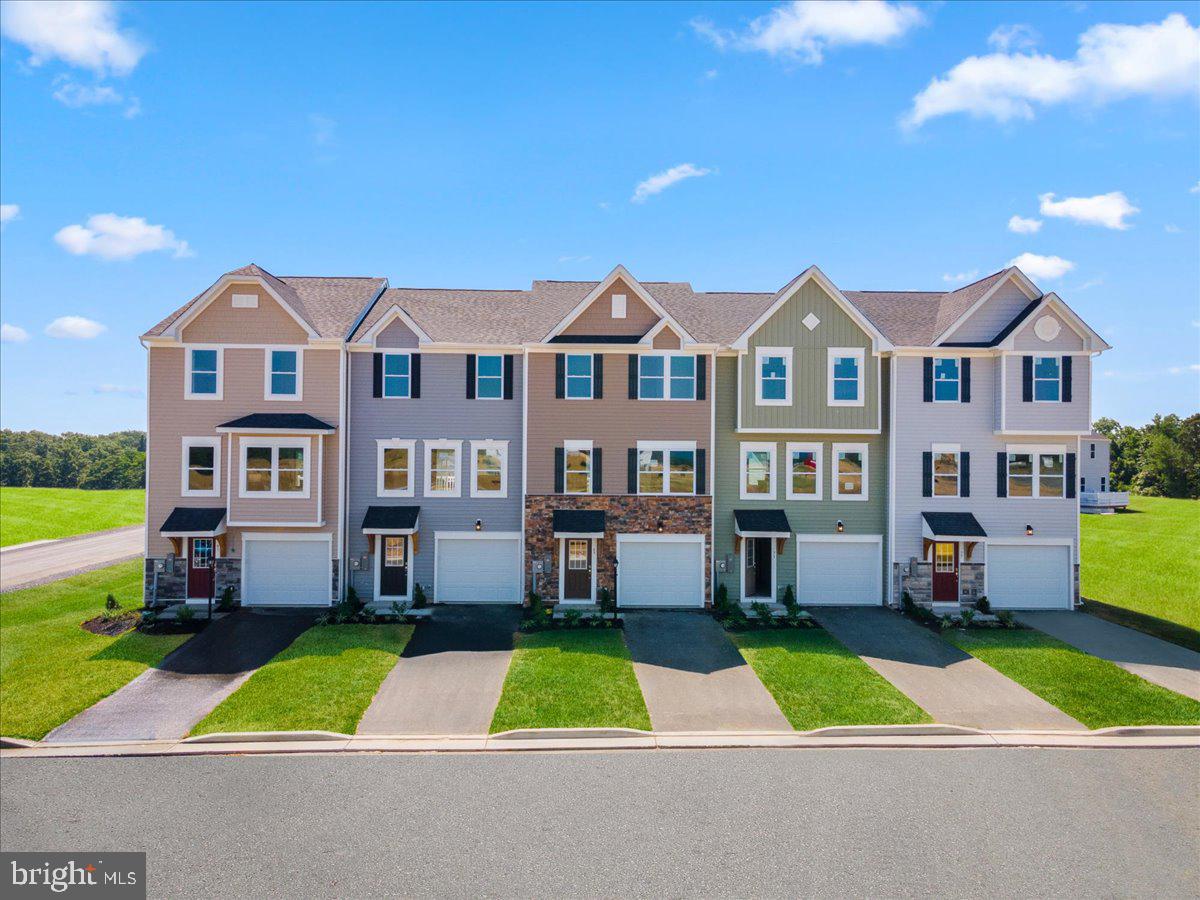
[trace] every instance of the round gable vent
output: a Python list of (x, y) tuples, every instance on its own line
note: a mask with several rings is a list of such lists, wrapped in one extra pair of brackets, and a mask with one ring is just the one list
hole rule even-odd
[(1054, 340), (1059, 334), (1061, 330), (1061, 326), (1057, 319), (1049, 315), (1044, 315), (1038, 319), (1034, 326), (1034, 331), (1037, 337), (1046, 342)]

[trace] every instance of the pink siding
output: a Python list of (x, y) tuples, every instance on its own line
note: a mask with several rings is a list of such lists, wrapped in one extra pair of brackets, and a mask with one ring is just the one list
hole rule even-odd
[[(659, 322), (659, 317), (619, 278), (611, 288), (607, 290), (576, 318), (562, 333), (571, 335), (643, 335)], [(614, 319), (611, 315), (611, 299), (613, 294), (624, 294), (626, 298), (626, 318)]]
[[(197, 343), (256, 343), (305, 344), (308, 339), (307, 333), (279, 304), (266, 290), (257, 284), (249, 285), (228, 286), (192, 321), (185, 326), (182, 333), (182, 341)], [(231, 299), (233, 294), (255, 294), (259, 298), (257, 308), (233, 308)]]
[(679, 350), (682, 345), (680, 338), (669, 327), (665, 327), (653, 340), (652, 345), (655, 349), (664, 350)]

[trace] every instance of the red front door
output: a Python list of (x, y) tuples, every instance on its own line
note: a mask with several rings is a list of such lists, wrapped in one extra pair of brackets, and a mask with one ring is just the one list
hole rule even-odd
[(959, 602), (958, 580), (958, 567), (959, 563), (958, 544), (954, 542), (934, 542), (934, 552), (932, 598), (934, 602)]
[(188, 543), (188, 549), (187, 594), (190, 599), (205, 599), (209, 597), (212, 585), (213, 571), (210, 567), (214, 552), (214, 538), (189, 538)]

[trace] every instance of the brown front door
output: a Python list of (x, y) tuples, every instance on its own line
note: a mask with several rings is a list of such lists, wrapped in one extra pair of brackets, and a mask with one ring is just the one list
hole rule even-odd
[(208, 599), (212, 587), (213, 571), (210, 567), (214, 552), (214, 538), (189, 538), (188, 546), (187, 597), (195, 599)]
[(958, 578), (959, 555), (957, 542), (934, 542), (934, 553), (932, 599), (936, 602), (959, 602)]
[(566, 567), (564, 575), (564, 599), (591, 600), (592, 565), (591, 540), (571, 538), (565, 541), (566, 547)]
[(381, 596), (396, 597), (407, 596), (407, 538), (403, 536), (383, 536), (383, 555), (381, 561), (380, 590)]

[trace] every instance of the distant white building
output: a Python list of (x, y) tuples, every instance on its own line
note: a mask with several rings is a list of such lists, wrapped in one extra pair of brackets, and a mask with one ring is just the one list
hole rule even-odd
[(1081, 513), (1113, 513), (1129, 505), (1129, 492), (1110, 490), (1111, 484), (1110, 458), (1111, 444), (1110, 438), (1094, 432), (1080, 439), (1080, 482), (1079, 486), (1080, 508)]

